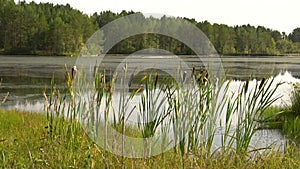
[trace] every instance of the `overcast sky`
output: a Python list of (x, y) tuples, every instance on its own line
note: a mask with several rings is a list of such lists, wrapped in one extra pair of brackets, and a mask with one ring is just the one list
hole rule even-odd
[[(223, 23), (232, 26), (237, 25), (250, 24), (254, 26), (260, 25), (282, 32), (291, 33), (293, 29), (300, 27), (300, 0), (175, 0), (100, 0), (34, 0), (36, 2), (48, 2), (56, 4), (64, 4), (69, 3), (72, 7), (80, 10), (87, 14), (93, 14), (94, 12), (98, 12), (106, 10), (110, 10), (114, 12), (119, 12), (123, 10), (132, 10), (136, 12), (149, 13), (155, 13), (192, 18), (196, 18), (197, 22), (207, 20), (212, 23)], [(31, 2), (32, 0), (26, 0), (26, 2)]]

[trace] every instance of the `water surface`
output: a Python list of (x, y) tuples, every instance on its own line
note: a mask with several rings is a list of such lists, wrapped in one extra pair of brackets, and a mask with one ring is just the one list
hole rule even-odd
[[(0, 99), (9, 92), (9, 96), (6, 103), (1, 105), (3, 107), (12, 107), (26, 103), (35, 104), (43, 99), (42, 94), (43, 91), (49, 91), (51, 79), (54, 74), (57, 88), (63, 88), (65, 85), (65, 66), (66, 64), (69, 72), (71, 68), (76, 62), (76, 58), (72, 57), (41, 56), (0, 56), (0, 79), (1, 83), (0, 90)], [(258, 79), (265, 77), (278, 75), (280, 72), (289, 71), (293, 77), (297, 78), (300, 77), (300, 57), (294, 56), (287, 57), (269, 56), (261, 56), (257, 57), (251, 56), (223, 56), (221, 59), (222, 64), (226, 73), (226, 79), (232, 79), (241, 80), (257, 78)], [(113, 71), (124, 56), (120, 55), (112, 55), (106, 58), (105, 69)], [(204, 57), (201, 57), (202, 60), (196, 59), (196, 57), (190, 56), (181, 56), (188, 64), (197, 66), (201, 65), (208, 59)], [(155, 56), (156, 61), (166, 63), (166, 66), (171, 65), (172, 68), (172, 59), (164, 56), (159, 57)], [(137, 63), (147, 60), (154, 60), (150, 57), (140, 56), (136, 56), (135, 61)], [(94, 58), (83, 58), (86, 60), (92, 60), (91, 65), (92, 66), (96, 64)], [(218, 62), (218, 58), (212, 60)]]
[[(0, 56), (0, 78), (1, 82), (0, 91), (0, 99), (9, 92), (6, 102), (0, 108), (17, 109), (31, 111), (42, 111), (44, 107), (43, 103), (44, 99), (42, 94), (44, 91), (48, 94), (50, 92), (52, 75), (55, 77), (56, 88), (64, 90), (65, 86), (65, 75), (66, 71), (70, 71), (71, 67), (77, 63), (75, 58), (68, 57), (38, 56)], [(234, 79), (230, 90), (234, 91), (244, 80), (249, 79), (253, 81), (254, 79), (258, 81), (264, 77), (275, 76), (278, 82), (283, 81), (290, 82), (277, 91), (284, 95), (283, 99), (279, 101), (278, 105), (289, 101), (289, 94), (292, 89), (290, 83), (300, 82), (300, 57), (294, 56), (287, 57), (269, 56), (261, 56), (257, 57), (249, 56), (225, 56), (220, 59), (226, 73), (226, 79)], [(284, 145), (285, 139), (280, 130), (263, 130), (256, 133), (251, 141), (251, 145), (257, 148), (264, 147), (274, 143), (279, 147)], [(124, 56), (120, 55), (112, 55), (106, 58), (105, 69), (113, 72)], [(181, 56), (187, 64), (198, 67), (209, 58), (202, 57), (202, 61), (190, 56)], [(161, 56), (155, 56), (155, 61), (150, 64), (161, 62), (166, 64), (165, 69), (172, 68), (172, 58)], [(149, 65), (152, 59), (153, 62), (153, 57), (135, 56), (133, 63), (138, 63), (149, 59)], [(101, 61), (94, 58), (81, 58), (91, 63), (87, 69), (93, 69), (95, 65)], [(212, 61), (219, 62), (220, 60), (217, 58)], [(218, 134), (215, 139), (218, 140)]]

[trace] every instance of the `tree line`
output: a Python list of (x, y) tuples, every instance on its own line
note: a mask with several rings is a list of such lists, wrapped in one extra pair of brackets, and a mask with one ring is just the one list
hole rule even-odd
[(28, 4), (24, 2), (20, 2), (17, 4), (12, 0), (0, 0), (0, 48), (2, 53), (15, 54), (30, 54), (53, 55), (71, 55), (79, 52), (85, 42), (97, 29), (96, 25), (92, 21), (90, 17), (77, 10), (72, 9), (69, 5), (55, 5), (48, 3), (43, 3), (37, 4), (33, 2)]
[[(105, 11), (88, 16), (80, 11), (72, 8), (70, 5), (54, 5), (50, 3), (38, 3), (32, 2), (30, 3), (20, 2), (16, 4), (13, 0), (0, 0), (0, 52), (4, 54), (26, 54), (49, 55), (77, 55), (80, 51), (90, 36), (100, 28), (114, 20), (127, 15), (136, 13), (132, 11), (123, 11), (119, 13), (114, 13), (110, 11)], [(292, 33), (288, 34), (260, 26), (256, 27), (250, 25), (230, 26), (223, 24), (212, 24), (207, 21), (198, 22), (194, 19), (184, 18), (180, 18), (187, 20), (203, 31), (212, 43), (219, 54), (226, 55), (278, 55), (290, 53), (300, 53), (300, 28), (294, 29)], [(140, 34), (123, 40), (113, 47), (109, 52), (117, 54), (123, 53), (130, 53), (147, 48), (161, 48), (176, 54), (194, 54), (193, 51), (181, 42), (173, 38), (164, 35), (156, 34)], [(166, 21), (175, 18), (163, 16), (162, 18), (146, 17), (140, 14), (144, 20), (154, 25), (158, 23), (158, 19)], [(181, 27), (174, 25), (171, 29), (175, 31)], [(104, 33), (103, 42), (105, 44), (105, 31)]]

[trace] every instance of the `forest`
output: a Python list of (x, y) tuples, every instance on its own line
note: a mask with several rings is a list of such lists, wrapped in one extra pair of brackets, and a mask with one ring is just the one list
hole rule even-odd
[[(69, 5), (56, 5), (49, 3), (34, 3), (36, 2), (27, 3), (23, 1), (16, 3), (12, 0), (0, 0), (0, 54), (7, 54), (52, 55), (58, 55), (77, 56), (90, 36), (103, 26), (112, 21), (123, 16), (136, 13), (132, 11), (123, 11), (119, 13), (115, 13), (110, 11), (103, 11), (89, 16), (80, 11), (73, 8)], [(289, 34), (261, 26), (255, 27), (250, 25), (230, 26), (223, 24), (212, 24), (208, 21), (197, 22), (195, 19), (181, 18), (189, 21), (203, 31), (212, 43), (219, 54), (224, 55), (283, 55), (287, 54), (300, 53), (300, 28), (296, 28)], [(194, 54), (193, 51), (177, 40), (164, 35), (154, 34), (143, 34), (130, 37), (120, 42), (111, 49), (108, 53), (121, 54), (126, 54), (147, 48), (161, 48), (176, 54)], [(157, 18), (149, 17), (144, 20), (152, 20), (151, 22), (155, 24), (155, 20), (160, 20)], [(164, 16), (159, 19), (171, 19), (168, 17)], [(103, 39), (105, 44), (105, 31)]]

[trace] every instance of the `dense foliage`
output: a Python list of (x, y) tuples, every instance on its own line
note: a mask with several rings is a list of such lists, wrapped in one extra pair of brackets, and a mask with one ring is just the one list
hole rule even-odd
[[(123, 11), (120, 13), (114, 13), (110, 11), (106, 11), (94, 14), (90, 16), (72, 8), (68, 5), (55, 5), (48, 3), (43, 3), (37, 4), (33, 2), (29, 3), (21, 2), (17, 4), (12, 0), (0, 0), (0, 49), (2, 53), (13, 54), (29, 54), (52, 55), (76, 55), (82, 48), (87, 39), (99, 28), (112, 21), (123, 16), (135, 13), (131, 11), (129, 12)], [(284, 32), (280, 33), (279, 31), (269, 29), (262, 26), (255, 27), (250, 25), (235, 26), (233, 27), (222, 24), (212, 24), (207, 21), (198, 22), (194, 19), (183, 18), (194, 24), (204, 32), (213, 44), (218, 52), (225, 55), (277, 55), (289, 53), (300, 53), (300, 28), (296, 28), (292, 33), (288, 35)], [(141, 34), (124, 40), (110, 50), (110, 53), (131, 53), (146, 48), (161, 48), (177, 54), (193, 54), (192, 50), (177, 40), (166, 36), (154, 34)], [(156, 24), (157, 18), (144, 18), (149, 22)], [(159, 19), (164, 20), (173, 19), (165, 16)], [(180, 28), (177, 24), (173, 26), (174, 31)]]
[(20, 2), (19, 4), (15, 4), (13, 0), (0, 0), (0, 47), (5, 53), (18, 54), (31, 54), (64, 55), (70, 55), (79, 52), (84, 43), (91, 34), (97, 29), (88, 16), (77, 10), (72, 9), (69, 5), (64, 6), (62, 5), (55, 5), (47, 3), (43, 3), (37, 4), (33, 2), (27, 4), (24, 2)]

